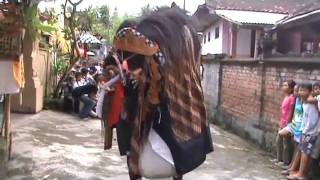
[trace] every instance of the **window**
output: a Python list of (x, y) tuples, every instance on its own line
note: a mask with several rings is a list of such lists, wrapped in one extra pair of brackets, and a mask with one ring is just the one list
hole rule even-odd
[(204, 35), (204, 45), (206, 42), (206, 35)]
[(304, 41), (303, 43), (302, 52), (308, 54), (313, 54), (314, 52), (314, 42), (310, 41)]
[(208, 42), (210, 42), (211, 38), (211, 32), (208, 32)]
[(221, 28), (217, 27), (215, 29), (215, 39), (218, 39), (219, 37), (220, 29)]

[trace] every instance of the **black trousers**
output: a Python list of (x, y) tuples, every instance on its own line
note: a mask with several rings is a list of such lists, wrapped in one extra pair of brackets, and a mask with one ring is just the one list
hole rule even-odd
[(79, 109), (80, 103), (79, 98), (73, 98), (73, 110), (75, 113), (79, 113)]
[(118, 145), (121, 157), (127, 154), (127, 152), (129, 152), (131, 148), (131, 137), (132, 133), (133, 123), (126, 120), (121, 119), (117, 126), (117, 135)]

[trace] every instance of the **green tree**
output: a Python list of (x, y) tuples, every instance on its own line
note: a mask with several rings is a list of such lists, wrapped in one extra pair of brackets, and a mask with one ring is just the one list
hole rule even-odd
[(94, 8), (90, 7), (82, 11), (77, 13), (76, 20), (77, 18), (77, 25), (81, 27), (81, 30), (89, 31), (94, 34), (99, 34), (105, 38), (109, 43), (111, 42), (113, 33), (114, 25), (116, 23), (118, 23), (120, 17), (119, 17), (117, 12), (113, 13), (112, 17), (110, 14), (110, 8), (106, 5), (96, 8)]
[(100, 23), (96, 27), (96, 31), (101, 33), (98, 34), (100, 34), (110, 43), (111, 37), (111, 33), (113, 25), (110, 13), (110, 8), (106, 5), (103, 6), (99, 8), (98, 9), (98, 19)]
[(112, 43), (114, 37), (116, 33), (116, 32), (123, 21), (129, 19), (135, 19), (136, 17), (131, 15), (125, 14), (123, 16), (119, 16), (117, 9), (116, 7), (115, 10), (111, 18), (112, 20), (112, 30), (110, 36), (110, 43)]
[(110, 13), (110, 8), (106, 5), (104, 5), (99, 8), (98, 9), (98, 18), (101, 23), (106, 27), (112, 27), (112, 25)]
[(42, 23), (39, 17), (37, 6), (37, 4), (34, 4), (30, 6), (26, 6), (24, 9), (24, 20), (25, 28), (29, 31), (27, 31), (33, 39), (34, 39), (38, 38), (41, 32), (46, 32), (51, 33), (55, 31), (56, 29), (56, 27), (54, 27), (55, 22), (56, 23), (54, 18), (46, 24)]
[[(64, 31), (66, 35), (65, 37), (70, 41), (70, 50), (66, 59), (67, 63), (67, 67), (62, 69), (64, 69), (64, 71), (61, 76), (55, 89), (53, 94), (53, 98), (58, 98), (59, 96), (59, 92), (63, 82), (66, 78), (68, 74), (76, 63), (77, 61), (77, 56), (78, 50), (76, 33), (75, 31), (77, 27), (76, 20), (77, 9), (78, 5), (82, 3), (83, 0), (77, 0), (77, 2), (75, 2), (71, 0), (65, 0), (65, 3), (62, 5), (64, 18), (69, 22), (68, 26), (66, 26)], [(69, 8), (68, 4), (72, 5), (71, 6), (71, 9)]]
[(82, 30), (89, 31), (93, 34), (99, 34), (106, 39), (109, 44), (111, 44), (113, 40), (114, 35), (119, 26), (123, 20), (127, 19), (136, 18), (125, 13), (125, 15), (121, 16), (118, 14), (117, 7), (111, 15), (110, 10), (110, 9), (107, 5), (103, 5), (103, 6), (95, 8), (90, 7), (84, 10), (77, 12), (75, 17), (76, 21), (76, 23), (75, 23), (78, 28)]
[(121, 17), (120, 18), (117, 10), (117, 8), (115, 8), (113, 14), (111, 18), (112, 22), (112, 30), (110, 34), (109, 40), (111, 43), (113, 39), (112, 39), (115, 35), (116, 32), (120, 25), (123, 20)]
[(76, 17), (78, 22), (77, 23), (78, 26), (80, 26), (81, 30), (85, 31), (89, 31), (93, 30), (94, 27), (93, 26), (98, 23), (98, 13), (96, 8), (92, 8), (92, 5), (84, 10), (79, 12), (77, 12), (77, 17)]

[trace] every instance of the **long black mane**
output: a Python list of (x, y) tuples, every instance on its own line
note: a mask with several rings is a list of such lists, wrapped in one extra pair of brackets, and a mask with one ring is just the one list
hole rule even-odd
[[(167, 60), (181, 60), (185, 59), (191, 55), (190, 49), (185, 46), (187, 46), (185, 30), (185, 26), (187, 26), (192, 36), (193, 40), (194, 51), (196, 58), (200, 55), (200, 51), (201, 45), (194, 26), (191, 21), (191, 17), (185, 14), (185, 11), (177, 7), (170, 8), (168, 7), (164, 7), (156, 10), (148, 16), (141, 20), (137, 25), (136, 29), (150, 39), (158, 43)], [(178, 62), (172, 62), (175, 63), (180, 63)]]

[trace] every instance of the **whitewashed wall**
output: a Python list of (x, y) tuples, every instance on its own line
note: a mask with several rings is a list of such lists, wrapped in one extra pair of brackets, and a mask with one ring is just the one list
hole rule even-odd
[(251, 51), (251, 31), (252, 30), (248, 29), (239, 28), (237, 36), (237, 56), (240, 57), (250, 57)]
[[(219, 21), (219, 22), (211, 26), (206, 30), (204, 31), (203, 36), (206, 35), (206, 40), (205, 44), (203, 39), (202, 41), (202, 55), (213, 54), (222, 54), (223, 52), (223, 30), (222, 32), (223, 26), (222, 28), (223, 24), (222, 21)], [(215, 39), (215, 30), (218, 26), (219, 28), (219, 38)], [(211, 37), (210, 42), (208, 42), (208, 34), (210, 31)]]

